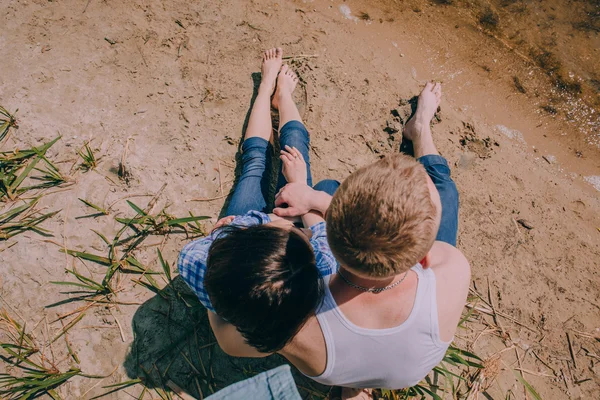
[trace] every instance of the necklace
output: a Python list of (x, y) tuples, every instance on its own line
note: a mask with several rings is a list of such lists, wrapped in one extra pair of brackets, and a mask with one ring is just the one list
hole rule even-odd
[(338, 274), (346, 284), (354, 288), (364, 292), (379, 293), (391, 289), (395, 287), (404, 281), (409, 271), (407, 271), (402, 278), (398, 281), (390, 285), (380, 288), (368, 288), (361, 286), (355, 284), (346, 278), (341, 272), (341, 270), (338, 270)]

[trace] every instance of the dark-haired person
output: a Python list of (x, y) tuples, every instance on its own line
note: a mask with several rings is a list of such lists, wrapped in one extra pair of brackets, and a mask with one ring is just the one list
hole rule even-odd
[[(225, 218), (220, 220), (211, 234), (204, 238), (187, 244), (181, 252), (178, 262), (179, 273), (207, 308), (210, 324), (221, 348), (230, 355), (244, 357), (263, 357), (275, 353), (281, 354), (302, 370), (312, 372), (303, 365), (302, 353), (313, 337), (301, 333), (309, 330), (313, 333), (318, 327), (314, 314), (323, 297), (324, 289), (322, 277), (333, 273), (338, 266), (327, 245), (324, 221), (320, 214), (312, 212), (302, 216), (303, 225), (310, 229), (301, 229), (285, 219), (266, 213), (269, 208), (264, 197), (269, 185), (272, 128), (270, 110), (271, 104), (278, 109), (280, 118), (279, 133), (282, 166), (278, 177), (278, 189), (290, 182), (312, 185), (309, 160), (309, 136), (291, 96), (299, 79), (282, 61), (282, 49), (270, 49), (263, 54), (262, 78), (249, 120), (242, 148), (242, 172), (234, 190)], [(326, 180), (318, 183), (314, 188), (332, 194), (340, 183)]]

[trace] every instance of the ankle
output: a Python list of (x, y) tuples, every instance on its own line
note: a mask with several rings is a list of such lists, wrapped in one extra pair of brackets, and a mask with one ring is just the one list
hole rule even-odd
[(265, 95), (271, 96), (272, 92), (273, 93), (274, 86), (267, 83), (262, 82), (259, 84), (258, 91), (258, 95), (264, 94)]
[(286, 91), (278, 90), (277, 92), (276, 90), (275, 96), (279, 101), (284, 100), (292, 99), (292, 93)]

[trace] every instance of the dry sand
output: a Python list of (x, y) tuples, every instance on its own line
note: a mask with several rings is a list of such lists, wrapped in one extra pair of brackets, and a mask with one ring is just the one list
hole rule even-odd
[[(600, 200), (592, 177), (600, 175), (598, 149), (589, 143), (594, 132), (578, 132), (561, 111), (557, 116), (540, 111), (540, 106), (568, 104), (557, 98), (548, 74), (508, 48), (481, 27), (471, 9), (421, 1), (404, 2), (220, 1), (16, 1), (6, 0), (1, 3), (4, 19), (0, 41), (0, 104), (12, 111), (17, 108), (20, 125), (2, 145), (1, 151), (44, 143), (60, 133), (63, 137), (47, 154), (66, 174), (77, 159), (76, 152), (89, 139), (101, 159), (95, 172), (72, 171), (74, 185), (46, 194), (39, 205), (62, 212), (44, 224), (60, 246), (106, 255), (106, 247), (92, 228), (110, 237), (121, 227), (112, 217), (133, 215), (124, 199), (133, 195), (146, 195), (129, 199), (144, 207), (166, 182), (153, 211), (168, 205), (171, 214), (218, 216), (235, 179), (236, 155), (260, 68), (259, 59), (262, 49), (280, 45), (304, 84), (297, 99), (312, 137), (311, 161), (315, 179), (343, 178), (357, 168), (399, 149), (401, 122), (392, 112), (404, 118), (426, 79), (443, 80), (444, 93), (439, 122), (433, 127), (436, 143), (451, 165), (461, 196), (459, 247), (471, 262), (474, 288), (487, 297), (488, 289), (496, 308), (512, 318), (499, 317), (499, 324), (483, 314), (458, 333), (458, 341), (485, 359), (503, 350), (499, 374), (487, 391), (492, 398), (527, 396), (509, 368), (519, 368), (544, 399), (595, 398), (600, 388), (599, 343), (590, 336), (600, 336), (599, 262), (600, 258)], [(219, 388), (282, 362), (278, 357), (256, 362), (226, 357), (213, 343), (202, 307), (189, 307), (176, 295), (167, 301), (131, 281), (131, 274), (118, 277), (118, 306), (92, 306), (67, 336), (86, 374), (111, 376), (101, 380), (76, 377), (58, 390), (66, 399), (88, 399), (107, 390), (103, 386), (161, 372), (194, 395), (211, 393), (207, 381)], [(81, 273), (101, 280), (106, 268), (59, 253), (60, 247), (31, 232), (0, 244), (0, 307), (33, 330), (40, 342), (62, 329), (56, 318), (86, 304), (78, 302), (46, 307), (69, 297), (52, 281), (73, 280), (63, 270), (74, 265)], [(149, 237), (135, 256), (158, 272), (157, 247), (173, 266), (186, 237), (181, 235)], [(110, 216), (77, 219), (91, 211), (76, 199), (82, 198), (107, 206), (116, 201)], [(72, 363), (60, 339), (49, 349), (62, 371)], [(120, 182), (116, 172), (126, 146), (130, 183)], [(593, 92), (586, 86), (578, 109), (595, 110)], [(527, 93), (516, 90), (513, 77), (519, 75)], [(121, 391), (105, 398), (130, 398)], [(127, 389), (128, 393), (140, 394), (140, 385)], [(533, 230), (515, 222), (526, 218)], [(185, 286), (176, 278), (174, 285), (185, 292)], [(593, 46), (598, 34), (587, 32)], [(196, 198), (217, 198), (211, 201), (187, 201)], [(572, 356), (565, 333), (570, 332)], [(361, 12), (368, 13), (369, 20), (359, 18)], [(598, 60), (597, 47), (590, 54)]]

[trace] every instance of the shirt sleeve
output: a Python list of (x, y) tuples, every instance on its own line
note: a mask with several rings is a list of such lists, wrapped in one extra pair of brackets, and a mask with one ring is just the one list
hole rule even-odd
[(325, 222), (321, 222), (310, 227), (312, 234), (310, 241), (314, 251), (317, 267), (322, 277), (325, 277), (336, 273), (338, 269), (338, 264), (328, 244), (326, 234), (326, 226)]
[[(219, 234), (220, 230), (219, 228), (205, 237), (188, 243), (181, 251), (178, 260), (178, 269), (181, 276), (196, 295), (202, 304), (210, 311), (215, 313), (207, 293), (204, 286), (204, 279), (207, 267), (207, 261), (210, 247)], [(270, 218), (267, 214), (256, 211), (251, 211), (246, 214), (241, 216), (236, 216), (230, 225), (245, 227), (256, 225), (270, 223)]]

